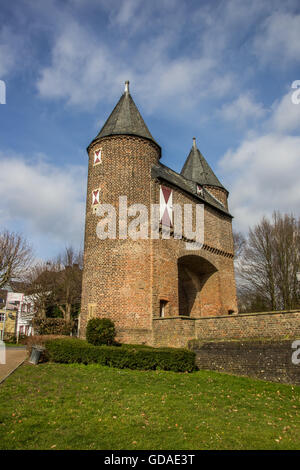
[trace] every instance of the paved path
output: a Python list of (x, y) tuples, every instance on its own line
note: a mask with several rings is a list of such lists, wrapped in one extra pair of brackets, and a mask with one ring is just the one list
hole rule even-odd
[(26, 358), (28, 353), (26, 349), (7, 347), (6, 350), (6, 363), (4, 364), (0, 363), (0, 383), (23, 362)]

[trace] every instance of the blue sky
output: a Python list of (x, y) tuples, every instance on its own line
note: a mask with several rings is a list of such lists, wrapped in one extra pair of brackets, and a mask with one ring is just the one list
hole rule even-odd
[(33, 245), (38, 259), (53, 256), (67, 245), (82, 246), (83, 238), (87, 163), (86, 147), (98, 132), (122, 93), (125, 80), (129, 79), (131, 93), (153, 136), (162, 147), (162, 162), (180, 172), (195, 135), (199, 148), (230, 193), (230, 209), (234, 217), (234, 228), (245, 232), (264, 215), (270, 215), (274, 209), (299, 215), (300, 189), (300, 106), (292, 102), (292, 83), (300, 78), (300, 6), (298, 1), (244, 1), (122, 0), (68, 0), (62, 1), (0, 0), (0, 78), (7, 85), (6, 104), (0, 105), (0, 227), (23, 232)]

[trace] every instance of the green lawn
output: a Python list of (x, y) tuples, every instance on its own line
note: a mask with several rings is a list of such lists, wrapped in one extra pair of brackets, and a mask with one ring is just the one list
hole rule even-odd
[(188, 374), (158, 371), (139, 371), (121, 370), (95, 365), (42, 364), (37, 366), (23, 365), (0, 386), (0, 449), (150, 449), (154, 450), (169, 449), (180, 450), (189, 449), (300, 449), (300, 387), (281, 385), (206, 371)]

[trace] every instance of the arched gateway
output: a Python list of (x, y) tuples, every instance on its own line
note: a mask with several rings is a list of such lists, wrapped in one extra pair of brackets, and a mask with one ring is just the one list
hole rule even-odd
[(195, 317), (199, 317), (205, 308), (203, 304), (203, 295), (205, 291), (205, 284), (212, 275), (217, 272), (217, 268), (213, 264), (202, 257), (194, 255), (186, 255), (178, 259), (178, 286), (179, 308), (179, 314), (182, 315)]

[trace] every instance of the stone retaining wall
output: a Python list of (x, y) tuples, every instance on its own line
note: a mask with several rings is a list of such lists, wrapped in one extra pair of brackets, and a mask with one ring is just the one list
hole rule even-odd
[(245, 341), (205, 342), (195, 340), (190, 348), (196, 352), (196, 361), (199, 368), (202, 369), (213, 370), (251, 377), (270, 381), (300, 385), (300, 364), (293, 364), (292, 359), (293, 354), (299, 358), (298, 349), (292, 349), (292, 340), (275, 341), (271, 340), (265, 340), (255, 341), (251, 340)]
[(159, 318), (153, 319), (153, 339), (151, 343), (155, 346), (186, 347), (189, 340), (193, 339), (206, 340), (222, 340), (260, 338), (280, 339), (289, 338), (300, 337), (300, 310), (294, 311), (268, 312), (210, 317), (203, 317), (195, 318), (183, 316)]
[(221, 340), (228, 339), (257, 338), (269, 338), (300, 337), (300, 311), (281, 311), (279, 312), (270, 312), (243, 314), (214, 317), (205, 317), (196, 319), (195, 326), (195, 338), (206, 340), (215, 339)]

